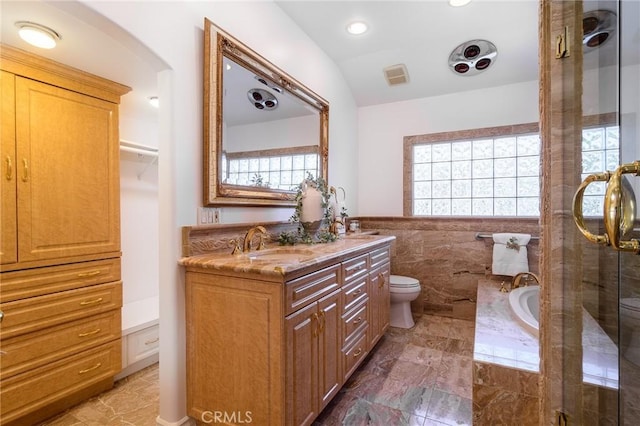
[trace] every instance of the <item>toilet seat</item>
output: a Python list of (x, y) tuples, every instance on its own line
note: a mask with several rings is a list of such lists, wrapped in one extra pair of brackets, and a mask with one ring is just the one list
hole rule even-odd
[(396, 275), (390, 275), (390, 288), (412, 288), (419, 287), (420, 285), (418, 280), (414, 278), (404, 276)]

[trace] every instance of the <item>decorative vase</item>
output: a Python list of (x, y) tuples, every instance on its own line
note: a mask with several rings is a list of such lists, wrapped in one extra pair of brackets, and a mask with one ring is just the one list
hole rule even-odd
[(324, 202), (322, 193), (315, 185), (314, 183), (308, 180), (305, 180), (302, 185), (302, 190), (300, 216), (300, 222), (307, 234), (313, 237), (322, 226), (325, 218), (325, 210), (323, 206)]

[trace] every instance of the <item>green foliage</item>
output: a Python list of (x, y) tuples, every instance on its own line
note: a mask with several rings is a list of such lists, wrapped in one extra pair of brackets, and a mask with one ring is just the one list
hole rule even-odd
[[(289, 220), (292, 223), (298, 223), (298, 231), (294, 243), (299, 242), (307, 244), (312, 244), (315, 242), (325, 243), (334, 241), (338, 238), (334, 234), (330, 232), (328, 227), (331, 222), (333, 215), (332, 207), (330, 204), (330, 196), (329, 188), (325, 180), (320, 176), (314, 178), (309, 172), (306, 179), (297, 186), (297, 190), (295, 198), (296, 205), (293, 213)], [(309, 234), (300, 221), (300, 217), (302, 209), (303, 199), (303, 192), (305, 187), (305, 183), (317, 189), (321, 194), (321, 206), (323, 210), (323, 220), (325, 227), (321, 228), (315, 236)], [(280, 237), (287, 241), (291, 239), (291, 235), (282, 236), (283, 232)]]

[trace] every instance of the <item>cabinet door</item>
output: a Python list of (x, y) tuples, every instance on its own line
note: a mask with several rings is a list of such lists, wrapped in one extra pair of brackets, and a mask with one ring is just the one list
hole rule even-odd
[(0, 263), (5, 264), (17, 262), (16, 197), (15, 124), (15, 91), (14, 87), (15, 81), (14, 75), (1, 70), (0, 75), (1, 114), (0, 121), (1, 137), (0, 141), (1, 161), (1, 174), (0, 178), (1, 206), (0, 216), (1, 220), (0, 237)]
[(319, 413), (318, 400), (318, 338), (319, 328), (318, 301), (293, 313), (285, 318), (286, 340), (286, 414), (286, 425), (310, 425)]
[(318, 354), (319, 369), (318, 367), (320, 405), (319, 412), (323, 409), (339, 391), (342, 384), (341, 359), (342, 336), (341, 325), (340, 289), (318, 301), (319, 330), (318, 337), (319, 341)]
[(371, 271), (370, 276), (370, 296), (371, 300), (370, 319), (370, 343), (372, 347), (387, 329), (389, 325), (390, 305), (389, 281), (390, 275), (390, 265), (387, 263)]
[(116, 104), (20, 77), (16, 77), (16, 122), (18, 194), (18, 261), (24, 262), (120, 251), (118, 112)]

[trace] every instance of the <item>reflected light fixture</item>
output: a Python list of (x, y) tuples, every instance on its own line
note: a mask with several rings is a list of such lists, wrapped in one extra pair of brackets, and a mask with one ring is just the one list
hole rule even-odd
[(159, 106), (159, 99), (157, 96), (153, 96), (148, 98), (149, 102), (153, 107), (158, 108)]
[(453, 7), (461, 7), (466, 5), (470, 3), (471, 0), (449, 0), (449, 5)]
[(346, 27), (347, 32), (353, 35), (359, 35), (365, 33), (368, 29), (368, 27), (366, 23), (361, 21), (355, 21), (351, 23)]
[(19, 35), (23, 40), (32, 45), (40, 48), (49, 49), (54, 48), (56, 45), (58, 40), (61, 40), (61, 36), (57, 32), (50, 28), (43, 25), (27, 21), (19, 21), (14, 24), (20, 29), (18, 31)]

